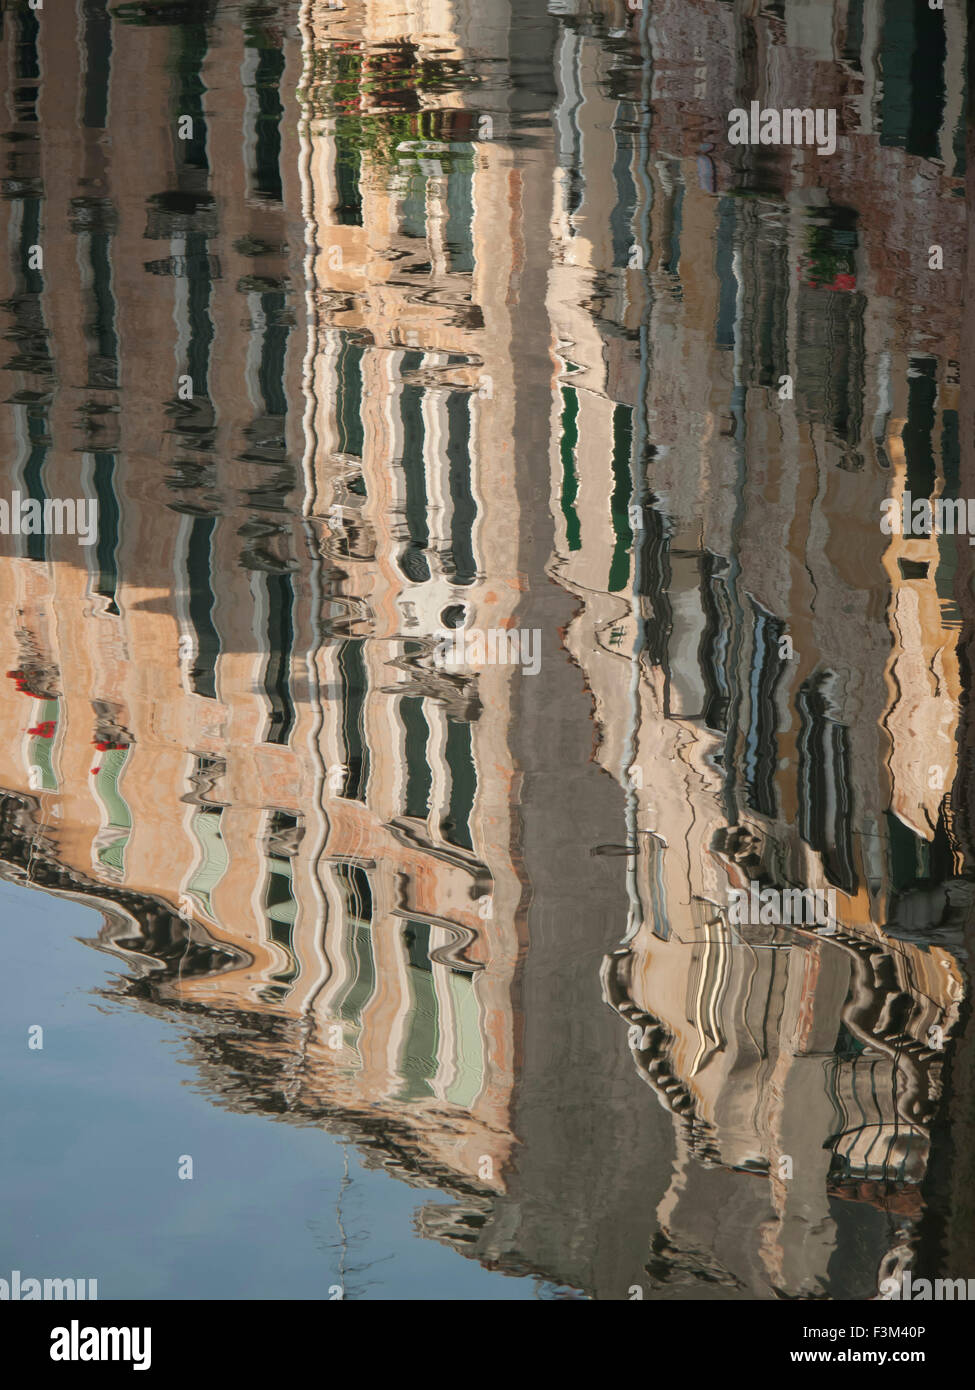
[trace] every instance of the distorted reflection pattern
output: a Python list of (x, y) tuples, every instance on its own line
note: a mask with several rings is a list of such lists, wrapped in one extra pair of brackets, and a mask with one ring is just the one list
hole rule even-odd
[[(972, 558), (961, 535), (883, 530), (883, 502), (964, 497), (959, 397), (966, 33), (960, 7), (934, 12), (908, 4), (545, 3), (244, 5), (81, 2), (57, 33), (22, 0), (2, 16), (11, 92), (4, 127), (4, 445), (11, 504), (96, 501), (97, 537), (25, 525), (0, 537), (2, 612), (11, 664), (2, 705), (0, 845), (5, 875), (103, 908), (99, 945), (127, 963), (110, 995), (173, 1018), (213, 1101), (345, 1135), (398, 1179), (451, 1196), (417, 1211), (421, 1234), (497, 1272), (540, 1276), (572, 1298), (863, 1298), (914, 1263), (944, 1193), (930, 1182), (932, 1135), (947, 1113), (946, 1070), (965, 1010), (964, 939), (975, 895), (962, 745)], [(840, 111), (839, 151), (728, 144), (728, 110), (756, 101)]]

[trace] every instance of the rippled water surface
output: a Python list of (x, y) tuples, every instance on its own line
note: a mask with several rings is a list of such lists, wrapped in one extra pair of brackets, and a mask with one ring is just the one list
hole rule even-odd
[[(903, 1270), (975, 1275), (969, 1207), (975, 1042), (968, 1019), (968, 953), (975, 934), (975, 794), (970, 706), (975, 557), (960, 521), (975, 486), (974, 428), (959, 365), (975, 351), (974, 295), (965, 303), (967, 35), (961, 5), (935, 12), (912, 1), (482, 0), (266, 4), (14, 0), (2, 16), (0, 611), (8, 669), (0, 696), (0, 890), (4, 1204), (0, 1272), (97, 1278), (100, 1298), (866, 1299)], [(752, 105), (835, 112), (837, 149), (729, 142), (729, 112)], [(959, 505), (926, 531), (883, 524), (909, 497)]]

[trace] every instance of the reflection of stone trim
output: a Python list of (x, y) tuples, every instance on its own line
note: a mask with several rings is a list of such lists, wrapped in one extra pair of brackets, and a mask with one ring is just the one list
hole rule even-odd
[(705, 1167), (721, 1163), (720, 1152), (714, 1140), (716, 1128), (698, 1114), (691, 1089), (669, 1068), (666, 1058), (675, 1041), (674, 1036), (661, 1020), (637, 1006), (629, 995), (629, 974), (634, 952), (623, 948), (604, 958), (601, 973), (604, 998), (630, 1027), (629, 1044), (638, 1070), (666, 1108), (679, 1120), (690, 1151)]

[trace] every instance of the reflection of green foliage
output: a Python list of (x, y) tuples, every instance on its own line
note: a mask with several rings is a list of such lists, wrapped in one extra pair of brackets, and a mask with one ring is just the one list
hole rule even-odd
[[(456, 60), (418, 59), (414, 45), (403, 44), (368, 50), (333, 46), (313, 53), (303, 86), (296, 95), (309, 116), (334, 119), (338, 161), (358, 170), (364, 154), (370, 164), (389, 166), (397, 163), (397, 146), (405, 140), (450, 140), (450, 123), (460, 115), (456, 109), (431, 108), (425, 104), (432, 95), (453, 91), (470, 79)], [(444, 151), (431, 157), (451, 159)]]
[(814, 225), (805, 228), (806, 255), (805, 262), (810, 282), (817, 284), (832, 284), (840, 273), (853, 274), (855, 270), (856, 233), (854, 229), (830, 225)]

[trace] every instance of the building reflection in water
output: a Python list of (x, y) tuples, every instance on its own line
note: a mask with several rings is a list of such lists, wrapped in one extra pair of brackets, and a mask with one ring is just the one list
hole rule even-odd
[[(116, 990), (144, 1009), (182, 1010), (206, 1089), (223, 1103), (333, 1128), (405, 1180), (455, 1195), (419, 1212), (421, 1230), (498, 1270), (533, 1273), (596, 1297), (873, 1297), (879, 1277), (915, 1262), (932, 1137), (964, 996), (962, 933), (972, 895), (970, 858), (953, 816), (962, 685), (957, 594), (970, 564), (962, 537), (889, 537), (878, 526), (884, 498), (960, 496), (959, 384), (966, 33), (958, 10), (926, 13), (901, 0), (749, 7), (702, 3), (528, 5), (302, 4), (297, 25), (277, 6), (84, 4), (70, 44), (23, 4), (5, 15), (3, 43), (13, 87), (5, 135), (7, 396), (1, 419), (10, 486), (27, 498), (96, 497), (97, 544), (62, 535), (3, 536), (2, 609), (12, 667), (1, 706), (2, 854), (10, 876), (103, 905), (101, 944), (130, 967)], [(751, 100), (841, 111), (841, 152), (727, 146), (727, 110)], [(437, 666), (437, 634), (457, 628), (541, 631), (543, 668)], [(729, 889), (832, 890), (833, 931), (730, 922)], [(904, 64), (905, 33), (926, 66)], [(926, 270), (936, 235), (945, 269)]]

